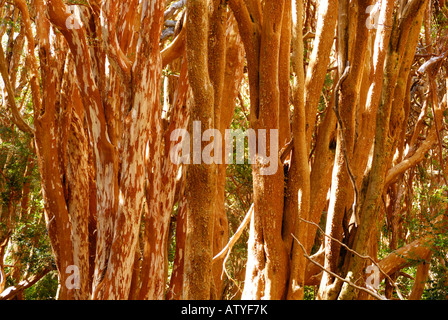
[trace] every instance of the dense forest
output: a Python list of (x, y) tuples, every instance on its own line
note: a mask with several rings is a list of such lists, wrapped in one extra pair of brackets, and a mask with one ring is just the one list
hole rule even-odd
[(448, 300), (448, 0), (145, 0), (0, 0), (0, 300), (383, 300)]

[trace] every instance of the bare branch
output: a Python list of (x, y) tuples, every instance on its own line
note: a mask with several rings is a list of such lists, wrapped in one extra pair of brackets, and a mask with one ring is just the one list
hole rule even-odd
[(320, 268), (334, 277), (340, 280), (357, 289), (365, 292), (379, 300), (389, 300), (375, 292), (365, 288), (357, 285), (352, 282), (341, 277), (335, 273), (327, 269), (319, 263), (311, 259), (311, 257), (306, 253), (306, 249), (304, 247), (296, 237), (292, 234), (291, 233), (292, 236), (296, 241), (304, 252), (304, 256), (311, 262), (316, 265)]
[(404, 299), (397, 285), (396, 284), (389, 276), (379, 265), (373, 258), (367, 255), (362, 255), (350, 248), (345, 244), (337, 239), (325, 233), (325, 232), (317, 223), (310, 221), (308, 221), (302, 218), (298, 218), (302, 221), (306, 223), (311, 224), (317, 227), (325, 237), (327, 237), (333, 241), (337, 242), (339, 244), (349, 251), (349, 252), (354, 254), (363, 259), (366, 259), (371, 261), (379, 270), (390, 282), (396, 289), (397, 291), (397, 295), (399, 296), (400, 300), (404, 300)]
[(254, 211), (254, 205), (253, 203), (246, 215), (241, 224), (238, 228), (234, 235), (231, 238), (227, 244), (213, 259), (213, 263), (221, 259), (226, 255), (224, 262), (224, 265), (233, 247), (240, 237), (250, 220)]

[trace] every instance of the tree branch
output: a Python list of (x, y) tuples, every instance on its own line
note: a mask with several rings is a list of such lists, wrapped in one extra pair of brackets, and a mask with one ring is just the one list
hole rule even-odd
[(34, 54), (35, 44), (32, 25), (27, 5), (25, 0), (14, 0), (14, 5), (21, 11), (22, 17), (22, 23), (25, 31), (25, 35), (27, 39), (27, 59), (29, 63), (31, 77), (30, 80), (32, 92), (33, 100), (33, 105), (35, 114), (39, 114), (42, 109), (42, 102), (40, 90), (39, 78), (38, 73), (39, 67), (36, 58)]
[(348, 172), (351, 183), (354, 190), (354, 198), (352, 208), (352, 212), (355, 218), (355, 227), (359, 226), (359, 219), (357, 211), (358, 191), (356, 184), (356, 180), (353, 174), (349, 161), (347, 154), (347, 151), (345, 137), (345, 130), (341, 116), (339, 110), (339, 89), (349, 74), (351, 68), (348, 60), (346, 66), (344, 73), (340, 78), (334, 90), (335, 98), (334, 112), (335, 112), (338, 122), (341, 141), (341, 146), (346, 166), (347, 172)]
[(9, 287), (2, 292), (0, 294), (0, 300), (9, 300), (13, 299), (16, 295), (32, 286), (45, 276), (51, 271), (51, 268), (45, 268), (44, 270), (39, 273), (32, 276), (31, 277), (31, 278), (20, 281), (16, 286), (13, 286)]
[(357, 285), (352, 282), (341, 277), (335, 273), (327, 269), (319, 263), (311, 259), (311, 257), (306, 253), (306, 249), (304, 247), (296, 237), (292, 234), (291, 234), (293, 238), (294, 238), (301, 248), (304, 253), (304, 256), (311, 262), (316, 265), (324, 271), (328, 273), (334, 277), (340, 280), (357, 289), (365, 292), (379, 300), (387, 300), (386, 298), (373, 291)]
[(106, 4), (106, 0), (101, 7), (101, 17), (103, 44), (110, 60), (122, 79), (126, 85), (130, 85), (132, 74), (131, 76), (132, 62), (125, 54), (120, 47), (117, 37), (116, 31), (117, 19), (118, 18), (117, 13), (119, 2), (114, 0), (112, 1), (109, 0)]
[(231, 238), (227, 244), (213, 259), (213, 263), (214, 263), (219, 260), (224, 258), (225, 254), (226, 256), (224, 261), (224, 265), (233, 247), (240, 237), (250, 220), (254, 211), (254, 204), (252, 204), (251, 208), (250, 208), (242, 222), (235, 233)]
[(185, 30), (185, 26), (183, 26), (180, 31), (176, 38), (170, 44), (170, 45), (165, 48), (161, 51), (162, 59), (162, 68), (164, 68), (170, 63), (178, 58), (184, 53), (185, 49), (185, 36), (186, 32)]
[(29, 125), (25, 121), (20, 114), (19, 110), (16, 104), (14, 91), (10, 82), (7, 64), (2, 46), (0, 44), (0, 72), (4, 81), (5, 87), (6, 88), (9, 107), (12, 114), (12, 118), (11, 120), (18, 128), (24, 132), (29, 133), (33, 135), (35, 130)]
[(389, 276), (371, 256), (365, 255), (365, 256), (360, 254), (354, 250), (350, 248), (345, 244), (337, 239), (325, 233), (325, 232), (317, 223), (300, 218), (299, 219), (306, 223), (311, 224), (317, 227), (325, 237), (327, 237), (333, 241), (337, 242), (339, 244), (351, 253), (352, 253), (363, 259), (366, 259), (371, 261), (379, 270), (390, 282), (395, 288), (397, 291), (397, 295), (399, 296), (400, 300), (404, 300), (404, 299), (397, 285)]

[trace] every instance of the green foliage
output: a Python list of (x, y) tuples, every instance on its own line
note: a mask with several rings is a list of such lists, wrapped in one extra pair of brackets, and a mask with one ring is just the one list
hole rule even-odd
[(315, 299), (317, 295), (317, 286), (305, 286), (304, 289), (304, 300), (315, 300)]
[(448, 269), (446, 266), (439, 263), (433, 260), (431, 264), (430, 272), (433, 276), (427, 281), (427, 289), (423, 293), (422, 300), (446, 300), (448, 297)]
[[(171, 278), (173, 270), (176, 250), (176, 244), (177, 240), (176, 233), (176, 222), (175, 224), (172, 218), (170, 226), (170, 233), (168, 241), (169, 241), (168, 246), (168, 264), (167, 289), (169, 289), (169, 285)], [(175, 205), (173, 209), (173, 216), (176, 217), (178, 216), (178, 204), (175, 204)]]
[(427, 300), (446, 300), (448, 297), (448, 233), (440, 233), (436, 238), (433, 245), (431, 264), (428, 282), (427, 280), (426, 290), (424, 291), (422, 299)]
[[(415, 238), (427, 235), (433, 235), (433, 241), (430, 246), (431, 250), (431, 261), (429, 275), (422, 298), (426, 300), (445, 300), (448, 296), (448, 234), (446, 228), (436, 224), (437, 219), (442, 215), (446, 215), (446, 210), (448, 202), (448, 188), (443, 182), (441, 184), (443, 171), (438, 161), (440, 157), (432, 156), (429, 154), (424, 164), (417, 166), (416, 176), (416, 180), (413, 185), (413, 192), (412, 215), (405, 217), (403, 225), (409, 232), (413, 236), (408, 239), (409, 242)], [(408, 281), (408, 287), (412, 285), (414, 281)], [(416, 265), (413, 270), (415, 274), (416, 269)], [(415, 265), (421, 262), (417, 260)]]
[(29, 146), (31, 142), (29, 136), (5, 126), (0, 126), (0, 167), (2, 170), (0, 177), (0, 182), (3, 186), (0, 196), (3, 205), (7, 205), (11, 201), (17, 201), (20, 197), (24, 185), (28, 178), (24, 176), (25, 169), (29, 158), (32, 154)]
[(56, 271), (52, 271), (40, 280), (34, 285), (24, 291), (24, 300), (54, 300), (56, 296), (58, 285), (58, 277)]
[[(43, 215), (43, 201), (41, 193), (40, 176), (35, 155), (32, 148), (32, 138), (28, 135), (8, 126), (0, 125), (0, 204), (2, 212), (0, 216), (0, 239), (4, 239), (5, 235), (9, 235), (9, 249), (4, 259), (5, 264), (9, 266), (5, 268), (6, 273), (10, 275), (7, 279), (7, 285), (12, 286), (54, 264), (49, 240)], [(34, 298), (48, 298), (52, 291), (48, 290), (44, 293), (39, 293), (39, 286), (49, 287), (49, 279), (43, 280), (28, 290), (38, 292), (24, 297)], [(25, 198), (25, 187), (30, 188)], [(52, 292), (52, 297), (56, 296)]]

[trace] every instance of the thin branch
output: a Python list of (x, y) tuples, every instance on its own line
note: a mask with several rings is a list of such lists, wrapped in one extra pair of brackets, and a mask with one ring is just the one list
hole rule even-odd
[(254, 204), (252, 204), (251, 208), (250, 208), (242, 222), (235, 233), (231, 238), (228, 243), (213, 259), (212, 263), (214, 263), (219, 260), (223, 258), (226, 254), (226, 260), (228, 256), (228, 255), (237, 241), (238, 241), (240, 237), (250, 220), (252, 216), (254, 209)]
[(345, 248), (349, 252), (354, 254), (363, 259), (366, 259), (371, 261), (378, 269), (390, 282), (395, 288), (397, 291), (397, 295), (399, 296), (400, 300), (404, 300), (402, 295), (397, 285), (396, 284), (390, 277), (379, 265), (373, 258), (367, 255), (362, 255), (350, 248), (345, 244), (337, 239), (325, 233), (325, 232), (317, 223), (303, 219), (304, 218), (298, 218), (302, 221), (306, 223), (311, 224), (317, 227), (324, 236), (336, 242)]
[(224, 273), (225, 273), (229, 280), (230, 279), (238, 289), (241, 293), (242, 291), (242, 290), (238, 284), (231, 276), (228, 272), (225, 266), (226, 263), (228, 258), (230, 255), (230, 251), (229, 251), (226, 256), (223, 262), (223, 271), (221, 275), (221, 280)]
[(235, 244), (239, 239), (244, 230), (249, 222), (252, 216), (254, 209), (254, 204), (252, 204), (251, 208), (250, 208), (242, 222), (235, 233), (231, 238), (228, 243), (212, 260), (212, 264), (221, 259), (225, 256), (223, 263), (223, 270), (221, 276), (225, 273), (228, 278), (234, 283), (238, 290), (242, 291), (242, 290), (234, 279), (231, 277), (226, 268), (226, 263), (230, 255), (232, 249)]
[[(434, 119), (434, 123), (436, 131), (439, 150), (439, 160), (441, 169), (439, 171), (446, 185), (448, 185), (448, 181), (446, 175), (444, 171), (445, 166), (444, 165), (443, 155), (442, 140), (440, 135), (440, 131), (435, 106), (439, 106), (437, 92), (437, 88), (435, 84), (434, 79), (429, 71), (427, 71), (432, 99), (431, 107)], [(445, 57), (448, 53), (448, 51), (441, 56)], [(443, 125), (443, 120), (439, 122)], [(448, 101), (446, 97), (444, 98)], [(443, 101), (442, 105), (445, 103)], [(438, 70), (440, 68), (440, 64)]]
[(319, 263), (311, 259), (311, 257), (306, 253), (306, 249), (304, 247), (296, 237), (292, 234), (291, 234), (293, 238), (294, 238), (301, 248), (304, 253), (304, 257), (317, 266), (334, 277), (340, 280), (357, 289), (365, 292), (369, 294), (379, 300), (389, 300), (375, 292), (365, 288), (357, 285), (352, 282), (341, 277), (335, 273), (327, 269)]
[(294, 138), (293, 138), (288, 142), (287, 142), (280, 152), (279, 152), (282, 165), (284, 163), (290, 154), (291, 151), (294, 147)]
[(31, 20), (26, 1), (22, 0), (14, 0), (14, 6), (18, 8), (22, 15), (22, 24), (25, 31), (25, 35), (27, 40), (27, 56), (28, 64), (30, 68), (29, 72), (31, 76), (30, 83), (32, 91), (33, 101), (33, 107), (36, 115), (41, 113), (42, 107), (42, 101), (40, 89), (39, 78), (39, 66), (36, 58), (34, 54), (35, 44), (33, 30)]
[(131, 84), (132, 70), (132, 62), (121, 49), (117, 37), (116, 27), (118, 19), (118, 8), (119, 2), (113, 1), (106, 4), (105, 1), (101, 7), (101, 13), (103, 28), (102, 27), (103, 46), (113, 67), (114, 67), (123, 81), (127, 85)]
[(244, 207), (243, 209), (246, 210), (247, 207), (245, 201), (242, 200), (244, 199), (241, 195), (240, 191), (239, 191), (241, 187), (242, 183), (240, 183), (236, 181), (234, 176), (232, 175), (230, 175), (230, 178), (234, 184), (236, 188), (236, 190), (237, 196), (239, 200)]

